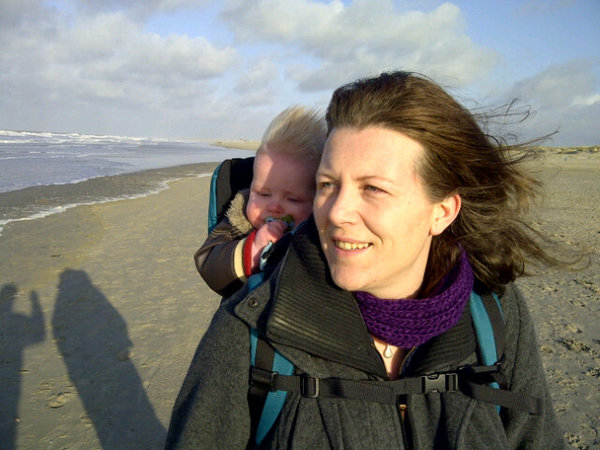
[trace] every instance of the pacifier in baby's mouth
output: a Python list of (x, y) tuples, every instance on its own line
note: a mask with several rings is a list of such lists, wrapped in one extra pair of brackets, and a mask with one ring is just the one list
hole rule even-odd
[(266, 219), (266, 223), (278, 220), (285, 222), (287, 225), (285, 232), (292, 230), (294, 228), (295, 224), (293, 216), (288, 214), (282, 217), (277, 218), (275, 217), (270, 217)]

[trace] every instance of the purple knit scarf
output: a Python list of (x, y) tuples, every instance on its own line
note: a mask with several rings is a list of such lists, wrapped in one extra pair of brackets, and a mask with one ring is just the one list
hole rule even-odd
[(355, 292), (356, 299), (369, 333), (395, 346), (406, 349), (415, 347), (424, 343), (430, 339), (443, 333), (455, 325), (459, 320), (470, 295), (473, 285), (473, 272), (463, 248), (461, 258), (459, 262), (442, 283), (449, 285), (439, 293), (430, 298), (418, 299), (380, 299), (366, 292)]

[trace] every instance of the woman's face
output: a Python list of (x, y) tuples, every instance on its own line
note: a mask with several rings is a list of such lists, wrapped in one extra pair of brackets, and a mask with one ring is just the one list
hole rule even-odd
[[(422, 181), (416, 173), (417, 163), (425, 152), (419, 143), (403, 134), (386, 128), (370, 127), (364, 129), (344, 128), (334, 129), (328, 138), (317, 174), (317, 191), (314, 202), (314, 214), (322, 245), (334, 282), (347, 291), (366, 291), (380, 298), (403, 298), (413, 296), (422, 284), (432, 236), (441, 233), (456, 215), (450, 216), (453, 199), (434, 204), (426, 195)], [(460, 208), (460, 199), (455, 196), (458, 203), (455, 207)]]

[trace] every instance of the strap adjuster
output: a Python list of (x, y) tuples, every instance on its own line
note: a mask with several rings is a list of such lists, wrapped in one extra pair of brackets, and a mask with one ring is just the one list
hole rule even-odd
[(458, 374), (453, 372), (447, 373), (426, 375), (421, 377), (422, 385), (422, 393), (435, 392), (456, 392), (458, 388)]
[(312, 377), (305, 374), (300, 376), (300, 391), (302, 396), (306, 398), (318, 398), (320, 391), (320, 379), (316, 377)]
[(275, 378), (279, 375), (278, 372), (274, 372), (266, 370), (253, 366), (251, 366), (250, 371), (250, 385), (270, 391), (275, 391)]

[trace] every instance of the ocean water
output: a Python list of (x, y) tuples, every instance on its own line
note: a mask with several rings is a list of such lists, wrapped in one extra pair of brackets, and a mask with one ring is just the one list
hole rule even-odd
[(248, 151), (223, 149), (208, 144), (176, 141), (156, 140), (144, 138), (39, 132), (4, 131), (0, 129), (0, 192), (7, 192), (34, 186), (74, 183), (92, 178), (195, 163), (220, 161), (230, 157), (249, 155)]
[(168, 180), (188, 176), (209, 176), (210, 172), (197, 174), (197, 170), (192, 171), (189, 164), (216, 163), (228, 158), (252, 156), (252, 152), (218, 147), (203, 143), (130, 137), (89, 135), (70, 133), (11, 131), (0, 130), (0, 231), (6, 224), (16, 220), (25, 220), (63, 211), (72, 206), (147, 195), (165, 188)]

